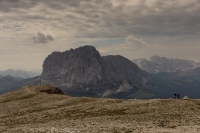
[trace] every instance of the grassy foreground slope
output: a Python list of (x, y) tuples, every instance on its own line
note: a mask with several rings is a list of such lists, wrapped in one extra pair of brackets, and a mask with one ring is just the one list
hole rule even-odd
[(99, 133), (103, 132), (114, 133), (143, 132), (147, 133), (158, 132), (175, 132), (173, 133), (182, 132), (180, 133), (189, 132), (200, 132), (200, 101), (198, 100), (159, 99), (145, 100), (138, 100), (134, 99), (126, 100), (122, 100), (99, 98), (72, 97), (64, 95), (59, 95), (63, 93), (58, 89), (51, 86), (44, 85), (40, 86), (27, 86), (21, 89), (17, 90), (1, 95), (0, 96), (0, 132), (11, 133), (16, 132), (23, 133), (32, 132), (30, 133), (39, 132), (58, 132), (62, 133), (71, 132), (77, 133), (82, 132), (86, 132)]

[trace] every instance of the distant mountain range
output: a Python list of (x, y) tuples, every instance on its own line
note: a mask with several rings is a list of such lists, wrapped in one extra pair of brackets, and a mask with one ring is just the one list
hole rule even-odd
[(25, 79), (35, 77), (40, 75), (40, 73), (29, 71), (25, 71), (19, 70), (7, 69), (9, 70), (1, 71), (0, 72), (0, 76), (1, 74), (0, 78), (5, 76), (9, 76), (7, 75), (20, 79)]
[(199, 62), (195, 62), (190, 60), (179, 59), (175, 59), (163, 57), (160, 57), (156, 55), (150, 58), (150, 60), (144, 59), (145, 58), (140, 59), (136, 59), (131, 61), (138, 65), (139, 68), (147, 72), (151, 73), (168, 72), (183, 71), (191, 70), (200, 66), (200, 64)]
[(15, 78), (11, 76), (4, 76), (4, 77), (0, 79), (0, 94), (6, 93), (7, 92), (18, 89), (28, 85), (32, 85), (34, 81), (35, 80), (39, 78), (37, 77), (30, 78), (28, 79), (18, 80), (18, 78)]
[(164, 57), (154, 56), (149, 61), (145, 59), (139, 59), (132, 62), (122, 56), (118, 55), (101, 56), (94, 46), (84, 46), (75, 49), (71, 49), (64, 52), (54, 52), (46, 58), (43, 64), (43, 71), (40, 76), (22, 80), (17, 79), (10, 76), (0, 76), (0, 94), (29, 85), (50, 84), (56, 86), (61, 89), (65, 94), (73, 96), (105, 97), (126, 99), (133, 98), (166, 98), (173, 97), (173, 93), (180, 93), (182, 97), (186, 95), (191, 98), (200, 98), (200, 68), (199, 63), (193, 61), (178, 59), (169, 59)]
[(9, 79), (20, 80), (24, 80), (24, 78), (18, 77), (13, 77), (9, 75), (5, 76), (0, 75), (0, 80)]

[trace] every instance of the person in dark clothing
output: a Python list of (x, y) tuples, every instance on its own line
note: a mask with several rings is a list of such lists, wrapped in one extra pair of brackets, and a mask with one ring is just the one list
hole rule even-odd
[(174, 97), (176, 100), (176, 95), (178, 94), (174, 93)]
[(180, 95), (179, 92), (177, 95), (177, 96), (179, 100)]

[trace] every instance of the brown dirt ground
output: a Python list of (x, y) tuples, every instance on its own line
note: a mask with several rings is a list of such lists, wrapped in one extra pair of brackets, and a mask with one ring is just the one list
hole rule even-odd
[(0, 96), (0, 131), (4, 133), (42, 133), (46, 132), (51, 133), (102, 133), (174, 133), (200, 133), (200, 100), (189, 100), (167, 99), (136, 100), (135, 99), (127, 100), (123, 100), (100, 98), (73, 97), (55, 94), (49, 94), (39, 91), (42, 89), (48, 88), (48, 86), (28, 86), (23, 88)]

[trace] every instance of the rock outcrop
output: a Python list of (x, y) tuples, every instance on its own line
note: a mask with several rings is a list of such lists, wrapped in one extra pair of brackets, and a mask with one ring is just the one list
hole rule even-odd
[(43, 64), (43, 71), (40, 77), (41, 83), (52, 84), (61, 87), (63, 91), (83, 92), (87, 92), (94, 93), (100, 96), (106, 96), (119, 93), (120, 92), (126, 92), (132, 89), (139, 88), (145, 88), (147, 82), (149, 81), (148, 76), (133, 63), (129, 60), (119, 55), (115, 56), (106, 56), (102, 57), (96, 49), (92, 46), (84, 46), (82, 47), (63, 52), (54, 52), (46, 58)]
[(49, 94), (57, 94), (64, 95), (64, 93), (62, 92), (63, 91), (58, 88), (53, 86), (47, 85), (39, 85), (41, 86), (36, 86), (36, 88), (40, 91), (38, 92), (43, 92)]
[(189, 60), (179, 59), (169, 59), (165, 57), (160, 57), (156, 55), (151, 57), (150, 60), (144, 59), (145, 58), (140, 59), (136, 59), (131, 62), (133, 62), (137, 64), (139, 68), (150, 73), (167, 72), (174, 72), (179, 70), (184, 71), (190, 70), (196, 68), (200, 66), (200, 63)]

